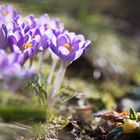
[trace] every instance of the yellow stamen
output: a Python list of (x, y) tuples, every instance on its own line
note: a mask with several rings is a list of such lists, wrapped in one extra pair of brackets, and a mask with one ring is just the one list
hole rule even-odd
[(2, 12), (5, 17), (10, 13), (6, 10), (3, 10)]
[(67, 43), (63, 45), (65, 46), (64, 47), (68, 49), (71, 54), (73, 50), (73, 46), (71, 46)]
[(39, 36), (41, 35), (37, 34), (33, 37), (36, 38), (41, 37)]
[(11, 51), (9, 47), (7, 49), (8, 54), (9, 53), (11, 53)]
[(64, 43), (64, 47), (69, 48), (70, 46), (70, 45), (66, 43), (65, 45)]
[(25, 17), (22, 18), (23, 21), (27, 21), (27, 18)]
[(23, 48), (24, 50), (29, 48), (33, 45), (30, 43), (26, 43), (24, 46), (23, 44)]

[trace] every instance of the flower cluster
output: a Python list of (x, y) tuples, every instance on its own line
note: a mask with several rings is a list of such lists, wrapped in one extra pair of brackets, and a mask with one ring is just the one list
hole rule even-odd
[(0, 63), (0, 83), (2, 83), (2, 87), (3, 86), (7, 88), (11, 88), (14, 89), (18, 88), (21, 83), (22, 82), (26, 79), (28, 79), (32, 77), (35, 73), (34, 69), (32, 68), (24, 68), (24, 70), (18, 62), (19, 56), (16, 54), (12, 53), (8, 55), (7, 54), (4, 50), (0, 49), (0, 58), (1, 56)]
[[(63, 67), (67, 68), (67, 66), (82, 55), (88, 47), (91, 42), (90, 41), (85, 39), (83, 35), (80, 34), (78, 35), (65, 29), (63, 25), (60, 21), (59, 19), (54, 19), (50, 18), (47, 14), (42, 15), (37, 18), (33, 15), (29, 15), (25, 16), (22, 15), (18, 12), (11, 6), (9, 5), (5, 5), (7, 6), (0, 6), (0, 47), (1, 51), (0, 56), (2, 59), (0, 66), (0, 71), (3, 71), (3, 70), (3, 66), (4, 64), (6, 68), (6, 70), (9, 66), (12, 72), (13, 70), (11, 69), (15, 69), (14, 74), (14, 76), (24, 75), (24, 76), (28, 75), (28, 72), (23, 70), (24, 65), (27, 60), (31, 60), (40, 52), (45, 52), (51, 50), (51, 53), (56, 56), (60, 59), (63, 65)], [(11, 57), (12, 57), (15, 56), (15, 61), (6, 64), (6, 61), (10, 61)], [(10, 70), (9, 73), (5, 71), (8, 76), (10, 76)], [(1, 77), (5, 74), (2, 72)], [(7, 52), (7, 56), (6, 58), (6, 54)]]
[(50, 47), (55, 54), (61, 58), (64, 63), (68, 63), (68, 64), (73, 61), (80, 57), (90, 44), (90, 41), (85, 39), (83, 35), (76, 35), (76, 34), (72, 32), (68, 32), (64, 27), (62, 23), (57, 19), (52, 19), (46, 14), (40, 16), (40, 17), (36, 18), (32, 15), (29, 15), (24, 17), (18, 12), (10, 6), (1, 6), (0, 9), (0, 17), (2, 20), (0, 28), (0, 41), (1, 39), (2, 43), (0, 46), (0, 48), (13, 52), (24, 55), (23, 60), (23, 64), (28, 58), (32, 57), (38, 53), (38, 52), (43, 51), (49, 47)]

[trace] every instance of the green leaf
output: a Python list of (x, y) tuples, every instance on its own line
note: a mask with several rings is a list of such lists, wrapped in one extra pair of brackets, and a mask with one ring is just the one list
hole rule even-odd
[(129, 118), (132, 120), (137, 120), (137, 117), (135, 111), (131, 108), (130, 107), (129, 114)]

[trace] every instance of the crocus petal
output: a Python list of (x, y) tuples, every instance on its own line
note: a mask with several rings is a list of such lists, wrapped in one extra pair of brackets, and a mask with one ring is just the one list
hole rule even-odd
[(81, 49), (75, 52), (75, 56), (74, 60), (78, 59), (83, 53), (84, 51), (85, 50)]
[(57, 45), (59, 46), (63, 46), (65, 44), (69, 43), (68, 40), (65, 35), (61, 34), (63, 35), (60, 35), (57, 39)]
[(17, 53), (22, 53), (18, 46), (14, 44), (13, 47), (13, 51)]
[(53, 34), (51, 37), (51, 41), (54, 46), (56, 46), (57, 42), (56, 44), (57, 40), (57, 39), (55, 35)]
[(50, 47), (53, 52), (57, 55), (58, 55), (58, 47), (53, 44), (51, 39), (50, 43)]
[(90, 39), (89, 41), (88, 39), (85, 43), (85, 47), (87, 48), (91, 43)]
[(73, 41), (74, 37), (75, 39), (76, 34), (73, 32), (68, 32), (68, 35), (71, 41)]
[(85, 37), (81, 34), (80, 34), (76, 36), (75, 35), (74, 41), (76, 40), (80, 40), (83, 41), (81, 40), (85, 41)]
[(58, 53), (59, 52), (64, 55), (68, 55), (69, 54), (69, 50), (66, 48), (62, 46), (61, 45), (58, 49)]

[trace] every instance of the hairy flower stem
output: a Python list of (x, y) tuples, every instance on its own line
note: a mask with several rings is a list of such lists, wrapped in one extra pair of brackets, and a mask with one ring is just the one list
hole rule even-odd
[(31, 67), (33, 63), (33, 57), (31, 57), (29, 61), (29, 67)]
[[(52, 85), (52, 80), (55, 70), (58, 60), (53, 60), (52, 63), (50, 72), (47, 80), (46, 89), (46, 93), (49, 93), (50, 89), (49, 91), (50, 87), (51, 83)], [(48, 96), (52, 96), (50, 95), (48, 94)]]
[(42, 52), (42, 53), (39, 60), (39, 65), (38, 74), (41, 75), (41, 72), (44, 59), (46, 51)]
[(55, 79), (52, 87), (51, 94), (50, 92), (51, 99), (55, 98), (60, 88), (65, 74), (66, 70), (66, 68), (62, 62), (61, 65)]
[(47, 85), (50, 85), (52, 83), (52, 79), (56, 66), (58, 61), (56, 60), (55, 59), (52, 63), (50, 73), (47, 81)]

